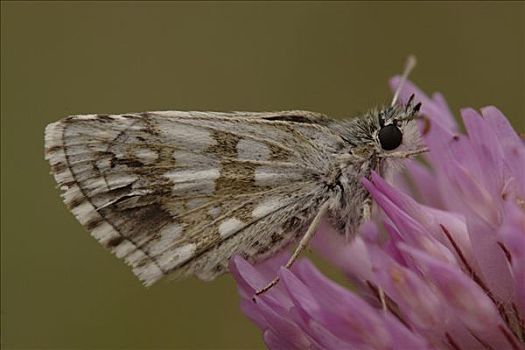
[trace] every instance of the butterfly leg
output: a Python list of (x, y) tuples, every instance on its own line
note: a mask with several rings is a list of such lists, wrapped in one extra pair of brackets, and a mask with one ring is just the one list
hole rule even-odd
[[(315, 233), (320, 223), (323, 216), (327, 213), (329, 206), (329, 201), (326, 201), (321, 207), (308, 228), (308, 229), (301, 239), (298, 245), (294, 251), (292, 255), (288, 261), (284, 266), (286, 268), (290, 268), (303, 250), (307, 247), (308, 243)], [(259, 295), (269, 290), (279, 282), (279, 277), (277, 276), (269, 283), (264, 287), (256, 291), (254, 295)]]
[(378, 287), (378, 291), (379, 297), (381, 303), (382, 309), (383, 312), (387, 312), (388, 310), (386, 302), (385, 294), (383, 289), (381, 288), (383, 287)]
[(365, 222), (370, 220), (371, 219), (372, 205), (372, 199), (369, 197), (367, 197), (364, 202), (364, 204), (362, 210), (362, 222)]

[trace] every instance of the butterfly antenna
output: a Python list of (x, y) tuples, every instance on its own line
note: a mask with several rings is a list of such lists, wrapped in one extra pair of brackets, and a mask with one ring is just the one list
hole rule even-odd
[(396, 90), (392, 101), (391, 106), (393, 106), (397, 103), (399, 95), (409, 75), (413, 69), (416, 65), (417, 61), (415, 56), (414, 55), (410, 55), (407, 59), (404, 70), (403, 74), (402, 74), (400, 82)]

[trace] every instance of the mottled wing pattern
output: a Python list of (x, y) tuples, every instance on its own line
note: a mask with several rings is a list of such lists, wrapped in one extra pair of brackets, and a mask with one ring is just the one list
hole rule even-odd
[(148, 286), (170, 272), (176, 278), (194, 274), (203, 279), (211, 279), (225, 270), (230, 256), (240, 254), (253, 261), (262, 259), (290, 242), (312, 218), (323, 194), (321, 178), (330, 168), (330, 155), (339, 147), (336, 136), (322, 125), (330, 120), (312, 112), (291, 111), (270, 113), (157, 112), (121, 115), (85, 115), (68, 117), (46, 127), (46, 158), (50, 161), (53, 174), (63, 192), (64, 201), (78, 219), (100, 243), (131, 265), (135, 274)]

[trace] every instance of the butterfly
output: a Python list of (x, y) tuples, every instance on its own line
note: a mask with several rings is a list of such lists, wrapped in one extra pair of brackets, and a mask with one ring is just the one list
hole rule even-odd
[[(397, 103), (398, 90), (391, 104), (349, 119), (337, 120), (318, 113), (297, 110), (273, 112), (206, 112), (168, 111), (106, 115), (98, 114), (70, 116), (47, 126), (45, 132), (45, 154), (65, 203), (79, 221), (101, 244), (130, 265), (135, 275), (148, 287), (168, 274), (176, 279), (194, 275), (204, 280), (210, 280), (226, 271), (230, 257), (240, 255), (252, 262), (264, 260), (295, 242), (300, 241), (286, 266), (291, 266), (315, 232), (324, 216), (339, 233), (350, 238), (355, 235), (360, 224), (370, 216), (371, 199), (360, 180), (375, 171), (386, 175), (402, 159), (423, 152), (415, 120), (421, 105), (412, 98), (403, 105)], [(256, 293), (262, 293), (278, 282), (277, 278)], [(404, 80), (414, 64), (410, 59), (404, 74)]]

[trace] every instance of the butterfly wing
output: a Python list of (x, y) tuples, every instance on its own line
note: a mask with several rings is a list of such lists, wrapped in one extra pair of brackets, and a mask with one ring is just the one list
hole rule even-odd
[(253, 261), (263, 259), (292, 241), (313, 216), (325, 190), (318, 179), (330, 169), (330, 156), (339, 146), (338, 137), (322, 124), (330, 119), (312, 112), (291, 111), (271, 113), (152, 112), (140, 114), (71, 116), (46, 127), (46, 158), (50, 161), (52, 172), (63, 193), (64, 201), (77, 218), (98, 241), (128, 263), (138, 277), (148, 286), (167, 274), (179, 277), (195, 274), (204, 279), (210, 279), (225, 271), (229, 257), (238, 253)]

